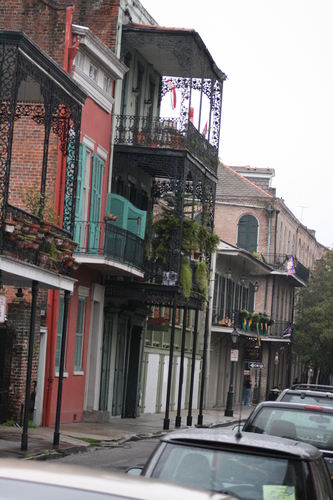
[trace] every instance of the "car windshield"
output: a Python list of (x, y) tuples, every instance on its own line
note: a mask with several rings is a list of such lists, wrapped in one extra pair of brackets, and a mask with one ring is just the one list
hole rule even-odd
[(281, 401), (288, 402), (304, 404), (310, 404), (326, 406), (333, 406), (333, 397), (328, 397), (303, 393), (296, 394), (294, 393), (285, 393), (281, 399)]
[(290, 438), (310, 444), (322, 450), (333, 450), (333, 414), (326, 413), (308, 409), (280, 408), (263, 407), (254, 418), (249, 425), (244, 427), (247, 432), (253, 432)]
[(267, 500), (275, 498), (288, 498), (288, 500), (303, 499), (307, 498), (304, 487), (303, 477), (305, 472), (302, 468), (302, 462), (285, 458), (279, 458), (263, 456), (256, 453), (243, 453), (230, 450), (202, 448), (168, 443), (165, 448), (151, 476), (165, 481), (193, 487), (228, 493), (238, 498), (246, 500)]

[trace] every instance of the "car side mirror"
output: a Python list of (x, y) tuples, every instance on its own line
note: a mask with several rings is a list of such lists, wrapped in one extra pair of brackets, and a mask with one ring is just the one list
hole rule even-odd
[(132, 467), (126, 470), (126, 472), (127, 474), (135, 476), (140, 476), (142, 472), (143, 468), (141, 467)]

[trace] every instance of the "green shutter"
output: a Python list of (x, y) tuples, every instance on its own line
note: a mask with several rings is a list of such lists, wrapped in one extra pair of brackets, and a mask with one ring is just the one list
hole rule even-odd
[(85, 305), (85, 299), (79, 298), (78, 303), (77, 323), (76, 332), (75, 352), (74, 361), (74, 371), (82, 371), (82, 359), (83, 337), (84, 327)]
[[(81, 241), (82, 219), (83, 198), (84, 180), (85, 173), (86, 151), (86, 147), (85, 143), (81, 143), (79, 153), (78, 171), (77, 184), (76, 203), (75, 210), (75, 221), (74, 236), (74, 240), (80, 243)], [(79, 245), (77, 248), (79, 249)]]
[(136, 207), (127, 199), (117, 194), (108, 194), (106, 212), (117, 216), (117, 221), (112, 222), (112, 225), (122, 228), (144, 239), (145, 235), (146, 218), (147, 212)]
[(103, 169), (104, 165), (97, 155), (93, 155), (93, 164), (91, 188), (90, 210), (89, 227), (89, 235), (88, 252), (96, 254), (98, 251), (98, 247), (100, 231), (100, 220), (101, 216), (100, 212), (101, 208), (101, 197), (102, 187)]
[(62, 337), (63, 326), (64, 308), (64, 298), (60, 296), (59, 309), (58, 323), (57, 338), (56, 359), (55, 360), (55, 372), (59, 372), (60, 364), (61, 347)]
[(250, 215), (243, 215), (239, 221), (238, 226), (238, 235), (237, 246), (246, 250), (252, 253), (257, 251), (257, 244), (258, 224), (257, 220), (254, 216)]

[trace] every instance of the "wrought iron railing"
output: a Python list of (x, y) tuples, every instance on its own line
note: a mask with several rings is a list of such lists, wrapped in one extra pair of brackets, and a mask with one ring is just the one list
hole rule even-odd
[(144, 240), (133, 233), (117, 226), (109, 221), (104, 222), (78, 221), (75, 224), (75, 234), (79, 244), (75, 250), (75, 254), (83, 254), (92, 256), (109, 258), (121, 262), (128, 264), (137, 268), (141, 269), (143, 265), (144, 251)]
[(188, 122), (186, 126), (181, 126), (180, 120), (175, 118), (155, 118), (120, 115), (116, 117), (116, 126), (114, 140), (115, 144), (120, 144), (142, 146), (154, 148), (168, 148), (180, 150), (185, 149), (189, 150), (191, 153), (204, 162), (206, 166), (216, 174), (218, 163), (218, 151), (216, 147), (210, 144), (191, 122)]
[[(72, 236), (70, 232), (51, 223), (48, 231), (42, 229), (43, 221), (36, 216), (26, 211), (7, 203), (6, 208), (6, 220), (0, 232), (0, 241), (2, 254), (25, 261), (35, 265), (39, 265), (63, 274), (70, 274), (70, 269), (65, 262), (72, 252), (69, 249), (65, 258), (55, 252), (56, 248), (53, 244), (54, 240), (65, 241), (63, 240), (72, 241)], [(12, 226), (12, 230), (8, 232), (8, 220), (17, 223)], [(28, 226), (28, 224), (37, 226), (35, 235)], [(42, 256), (46, 254), (47, 256), (46, 261)], [(52, 251), (52, 244), (55, 249)]]
[(222, 308), (224, 309), (213, 310), (212, 320), (212, 324), (218, 326), (232, 327), (234, 326), (240, 328), (242, 325), (242, 323), (239, 310), (226, 309)]
[(274, 321), (276, 322), (272, 325), (270, 334), (271, 336), (280, 337), (282, 338), (284, 333), (290, 325), (290, 322), (286, 321)]
[[(269, 254), (265, 255), (261, 254), (261, 259), (272, 267), (277, 270), (281, 270), (286, 271), (286, 266), (287, 262), (291, 255), (281, 254)], [(309, 278), (310, 271), (302, 264), (298, 260), (294, 255), (293, 257), (295, 269), (295, 275), (303, 281), (307, 282)]]

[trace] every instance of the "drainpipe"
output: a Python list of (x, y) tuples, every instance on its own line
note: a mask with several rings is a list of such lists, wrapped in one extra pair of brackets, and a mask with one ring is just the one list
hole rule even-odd
[(267, 209), (269, 216), (268, 236), (268, 250), (267, 259), (267, 263), (269, 263), (270, 258), (270, 254), (271, 236), (271, 223), (272, 217), (274, 210), (270, 204)]
[[(281, 212), (278, 210), (276, 210), (275, 228), (274, 247), (274, 265), (276, 262), (276, 252), (277, 240), (278, 220), (278, 214)], [(273, 311), (274, 307), (273, 306), (274, 302), (275, 290), (275, 276), (274, 274), (273, 279), (272, 294), (271, 313), (271, 317), (273, 317)]]

